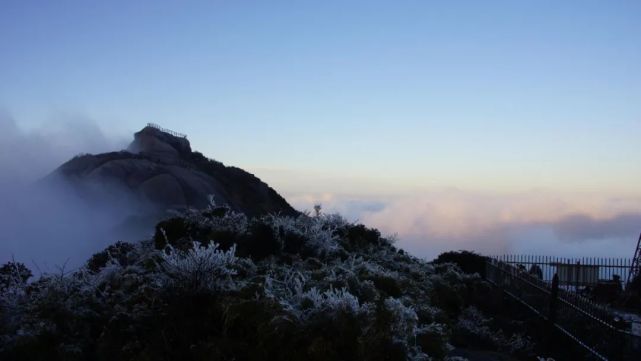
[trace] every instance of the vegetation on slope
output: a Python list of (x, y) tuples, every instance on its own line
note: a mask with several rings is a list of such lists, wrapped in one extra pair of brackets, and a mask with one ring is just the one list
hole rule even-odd
[(204, 211), (189, 211), (160, 223), (152, 240), (135, 244), (119, 242), (92, 257), (84, 267), (72, 273), (46, 274), (31, 282), (26, 268), (17, 263), (8, 263), (0, 271), (0, 360), (407, 360), (448, 360), (453, 343), (477, 340), (473, 346), (531, 356), (532, 344), (518, 332), (504, 333), (490, 327), (490, 320), (474, 307), (489, 291), (489, 286), (476, 275), (465, 274), (453, 263), (431, 264), (411, 256), (396, 248), (376, 230), (348, 222), (336, 215), (269, 216), (251, 219), (225, 208), (211, 207)]

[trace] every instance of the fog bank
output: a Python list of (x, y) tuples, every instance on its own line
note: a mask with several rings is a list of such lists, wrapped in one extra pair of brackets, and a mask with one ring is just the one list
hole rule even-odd
[(120, 227), (135, 206), (127, 203), (126, 197), (113, 197), (110, 201), (90, 202), (81, 198), (69, 188), (42, 179), (67, 160), (80, 153), (95, 153), (123, 149), (127, 142), (125, 138), (106, 136), (95, 123), (88, 119), (76, 118), (55, 128), (43, 128), (25, 132), (8, 114), (0, 114), (0, 206), (0, 264), (12, 259), (23, 262), (34, 270), (55, 271), (57, 266), (76, 267), (84, 262), (91, 254), (116, 241), (118, 237), (127, 237), (127, 231)]

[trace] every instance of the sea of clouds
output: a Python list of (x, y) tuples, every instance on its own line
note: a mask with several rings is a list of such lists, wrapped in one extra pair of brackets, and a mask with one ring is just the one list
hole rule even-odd
[(290, 194), (285, 197), (298, 209), (310, 209), (316, 203), (322, 204), (326, 212), (339, 212), (348, 218), (379, 229), (386, 235), (396, 235), (399, 246), (418, 256), (430, 259), (445, 251), (452, 250), (471, 250), (486, 254), (528, 254), (570, 257), (632, 257), (641, 228), (641, 197), (620, 197), (588, 193), (558, 193), (540, 190), (506, 194), (480, 191), (466, 191), (454, 189), (427, 190), (397, 195), (351, 195), (326, 193), (318, 194)]

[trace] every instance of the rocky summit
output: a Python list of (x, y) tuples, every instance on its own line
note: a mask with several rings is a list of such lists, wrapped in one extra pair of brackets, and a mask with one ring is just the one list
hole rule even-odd
[(212, 197), (216, 204), (225, 206), (249, 216), (259, 216), (267, 214), (297, 215), (298, 213), (274, 190), (255, 176), (239, 168), (226, 166), (222, 163), (206, 158), (203, 154), (193, 151), (186, 136), (162, 128), (152, 123), (133, 135), (134, 139), (126, 150), (93, 155), (79, 155), (65, 163), (53, 172), (49, 179), (61, 180), (79, 194), (86, 198), (112, 201), (116, 196), (145, 205), (161, 212), (169, 209), (202, 208), (210, 204)]

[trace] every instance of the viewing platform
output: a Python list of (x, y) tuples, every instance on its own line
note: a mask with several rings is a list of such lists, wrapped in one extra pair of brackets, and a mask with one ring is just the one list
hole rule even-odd
[(159, 125), (155, 123), (147, 123), (147, 127), (155, 128), (156, 129), (160, 131), (171, 135), (177, 137), (187, 139), (187, 135), (182, 133), (176, 132), (172, 130), (165, 128), (164, 128)]

